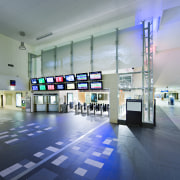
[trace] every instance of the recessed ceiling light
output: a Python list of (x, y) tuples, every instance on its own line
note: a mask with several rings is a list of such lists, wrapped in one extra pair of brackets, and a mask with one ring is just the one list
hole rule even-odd
[(50, 36), (54, 34), (51, 32), (46, 34), (45, 34), (36, 38), (36, 40), (39, 40)]

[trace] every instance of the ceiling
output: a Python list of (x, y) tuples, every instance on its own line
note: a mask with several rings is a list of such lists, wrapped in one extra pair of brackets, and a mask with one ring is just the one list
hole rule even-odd
[[(134, 17), (134, 23), (142, 20), (149, 17), (155, 16), (159, 16), (162, 12), (162, 10), (175, 5), (180, 0), (154, 0), (155, 4), (152, 0), (86, 0), (19, 0), (0, 0), (0, 33), (17, 40), (23, 41), (27, 44), (34, 46), (38, 46), (48, 42), (63, 38), (65, 36), (74, 34), (78, 34), (83, 31), (85, 31), (90, 35), (98, 31), (108, 30), (109, 29), (116, 28), (121, 25), (118, 20), (129, 17)], [(40, 40), (36, 40), (37, 37), (44, 35), (51, 32), (54, 34), (46, 38)], [(19, 31), (23, 31), (27, 34), (24, 38), (19, 35)], [(113, 24), (112, 22), (118, 22)]]
[[(152, 17), (156, 18), (161, 17), (159, 29), (154, 38), (154, 44), (156, 48), (156, 52), (154, 56), (154, 85), (163, 87), (170, 86), (179, 86), (180, 82), (179, 60), (180, 56), (179, 52), (180, 42), (176, 39), (179, 37), (180, 27), (180, 0), (0, 0), (0, 34), (4, 35), (19, 41), (23, 41), (31, 46), (35, 47), (36, 50), (41, 50), (47, 47), (58, 45), (58, 43), (66, 42), (93, 35), (118, 28), (122, 29), (128, 27), (133, 26), (143, 20)], [(44, 35), (52, 31), (53, 35), (40, 40), (36, 40), (37, 37)], [(19, 31), (24, 31), (26, 34), (25, 38), (19, 35)]]

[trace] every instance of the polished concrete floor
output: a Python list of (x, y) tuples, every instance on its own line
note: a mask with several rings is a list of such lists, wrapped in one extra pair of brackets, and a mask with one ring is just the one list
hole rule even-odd
[(129, 127), (121, 125), (115, 125), (108, 123), (108, 116), (86, 116), (76, 115), (72, 112), (67, 114), (51, 113), (28, 113), (4, 110), (0, 109), (0, 179), (17, 179), (40, 180), (82, 180), (89, 180), (93, 179), (98, 180), (157, 180), (180, 180), (180, 130), (178, 125), (180, 120), (180, 114), (179, 107), (166, 105), (164, 106), (157, 106), (157, 126), (153, 128)]

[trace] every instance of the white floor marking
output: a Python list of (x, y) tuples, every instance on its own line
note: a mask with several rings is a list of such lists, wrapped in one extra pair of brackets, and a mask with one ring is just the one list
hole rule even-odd
[(55, 152), (59, 151), (59, 149), (51, 146), (47, 147), (46, 149), (50, 151)]
[(100, 157), (101, 155), (102, 154), (98, 152), (94, 152), (91, 154), (97, 157)]
[(22, 167), (22, 165), (18, 163), (17, 163), (13, 165), (8, 168), (7, 168), (0, 172), (0, 174), (3, 178), (4, 177), (8, 175)]
[(44, 131), (39, 130), (35, 132), (39, 133), (42, 133)]
[(3, 135), (8, 133), (8, 131), (4, 131), (6, 132), (1, 132), (0, 135)]
[(17, 137), (19, 135), (13, 134), (15, 135), (11, 135), (11, 137)]
[(32, 133), (30, 133), (26, 135), (30, 136), (33, 136), (35, 134)]
[(17, 132), (22, 133), (29, 131), (28, 130), (28, 129), (23, 130)]
[(45, 130), (48, 131), (46, 130), (51, 130), (52, 128), (53, 127), (49, 127), (44, 129)]
[(79, 150), (81, 148), (77, 146), (73, 146), (72, 149), (75, 150)]
[(28, 169), (29, 168), (30, 168), (36, 164), (34, 162), (30, 162), (24, 165), (24, 167)]
[(5, 141), (6, 144), (9, 144), (19, 140), (18, 138), (14, 138), (16, 139), (12, 139), (8, 141)]
[(109, 145), (112, 141), (113, 140), (107, 139), (102, 143), (105, 144)]
[(85, 163), (98, 168), (102, 168), (104, 164), (105, 163), (101, 163), (101, 162), (90, 159), (86, 159), (85, 162)]
[(114, 149), (112, 148), (105, 148), (105, 149), (102, 153), (102, 154), (110, 156)]
[(79, 168), (75, 170), (74, 173), (78, 175), (83, 176), (87, 173), (87, 170), (82, 168)]
[(117, 138), (113, 138), (113, 141), (118, 141), (118, 139)]
[(0, 139), (3, 139), (9, 137), (9, 135), (3, 135), (5, 136), (0, 136)]
[(60, 145), (65, 144), (63, 142), (59, 141), (54, 144)]
[(32, 124), (28, 124), (27, 126), (34, 126), (36, 124), (34, 123), (30, 123)]
[(102, 136), (100, 135), (96, 135), (97, 138), (102, 138)]
[(36, 157), (40, 157), (45, 154), (41, 152), (37, 152), (39, 153), (35, 153), (34, 156)]
[(63, 163), (67, 158), (68, 160), (68, 157), (63, 155), (59, 156), (58, 158), (51, 162), (53, 164), (57, 166), (58, 166)]
[(9, 129), (12, 131), (16, 129), (14, 128)]

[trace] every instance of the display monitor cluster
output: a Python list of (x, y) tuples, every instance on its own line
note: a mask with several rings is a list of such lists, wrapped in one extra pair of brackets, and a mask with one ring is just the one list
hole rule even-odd
[(96, 71), (98, 72), (93, 72), (85, 73), (71, 74), (67, 75), (43, 77), (39, 78), (33, 78), (31, 79), (32, 91), (44, 91), (63, 90), (90, 90), (88, 89), (94, 90), (103, 89), (102, 75), (101, 71)]

